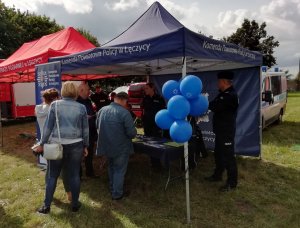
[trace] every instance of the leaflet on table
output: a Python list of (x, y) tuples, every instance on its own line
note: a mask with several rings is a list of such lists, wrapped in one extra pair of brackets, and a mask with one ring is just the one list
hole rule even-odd
[(175, 147), (180, 147), (184, 145), (185, 144), (178, 143), (172, 141), (164, 143), (164, 145)]
[(132, 142), (142, 142), (143, 140), (139, 138), (134, 138), (133, 137)]
[(147, 142), (143, 142), (144, 145), (146, 145), (157, 148), (165, 148), (166, 146), (167, 145), (161, 144), (155, 144)]

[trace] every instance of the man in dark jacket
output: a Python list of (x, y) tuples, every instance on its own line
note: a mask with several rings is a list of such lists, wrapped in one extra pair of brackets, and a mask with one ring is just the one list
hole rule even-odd
[[(157, 112), (164, 108), (165, 108), (165, 102), (163, 98), (158, 94), (155, 93), (154, 83), (147, 83), (144, 88), (145, 96), (142, 103), (143, 107), (143, 112), (142, 119), (144, 130), (144, 134), (145, 136), (154, 137), (162, 137), (162, 132), (160, 128), (156, 125), (155, 120), (155, 116)], [(161, 167), (160, 161), (159, 159), (152, 157), (151, 158), (151, 163), (152, 167), (157, 168)]]
[(102, 107), (103, 107), (109, 104), (110, 103), (108, 97), (108, 95), (104, 92), (100, 86), (96, 86), (96, 88), (95, 93), (91, 94), (90, 97), (92, 101), (93, 101), (96, 106), (97, 113)]
[(218, 74), (218, 87), (220, 92), (214, 100), (209, 103), (209, 109), (214, 113), (213, 118), (213, 130), (215, 134), (215, 148), (214, 152), (215, 162), (216, 167), (212, 176), (205, 179), (211, 181), (221, 181), (224, 170), (228, 171), (227, 172), (227, 181), (225, 185), (220, 188), (220, 191), (229, 191), (235, 189), (237, 185), (237, 166), (235, 157), (234, 146), (234, 142), (236, 127), (236, 119), (238, 106), (239, 104), (238, 97), (233, 87), (232, 82), (234, 74), (230, 71), (223, 71)]
[(88, 154), (85, 158), (85, 162), (86, 174), (87, 177), (95, 177), (94, 169), (93, 166), (94, 146), (95, 142), (97, 139), (97, 134), (95, 122), (96, 118), (96, 114), (93, 108), (91, 100), (89, 99), (90, 89), (88, 85), (83, 83), (79, 85), (78, 90), (79, 95), (76, 101), (84, 105), (86, 109), (88, 117), (89, 129), (89, 141)]

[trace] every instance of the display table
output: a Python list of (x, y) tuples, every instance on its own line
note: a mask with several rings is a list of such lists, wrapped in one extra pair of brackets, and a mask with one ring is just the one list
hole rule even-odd
[(175, 143), (169, 140), (170, 139), (151, 137), (147, 137), (143, 135), (137, 135), (135, 139), (133, 140), (134, 150), (137, 153), (143, 153), (148, 155), (152, 157), (160, 159), (161, 163), (168, 171), (168, 178), (165, 187), (166, 190), (170, 181), (174, 180), (180, 177), (182, 177), (182, 175), (174, 177), (171, 177), (171, 167), (170, 162), (174, 160), (180, 160), (183, 156), (184, 152), (184, 148), (183, 145)]

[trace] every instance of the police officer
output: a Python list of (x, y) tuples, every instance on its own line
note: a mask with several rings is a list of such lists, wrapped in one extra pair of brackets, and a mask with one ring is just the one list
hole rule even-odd
[[(162, 133), (160, 128), (156, 125), (155, 120), (155, 116), (157, 112), (164, 108), (165, 108), (165, 102), (163, 98), (158, 94), (155, 93), (155, 88), (153, 83), (147, 83), (144, 87), (145, 96), (143, 99), (143, 112), (142, 119), (144, 130), (144, 134), (145, 136), (154, 137), (162, 137)], [(152, 166), (156, 168), (160, 167), (160, 160), (156, 158), (152, 157), (151, 158), (151, 162)]]
[(96, 88), (94, 89), (96, 89), (94, 93), (90, 95), (90, 99), (95, 103), (97, 112), (103, 107), (109, 104), (110, 103), (108, 97), (108, 95), (104, 92), (100, 86), (96, 86)]
[(218, 190), (223, 191), (229, 191), (235, 189), (237, 185), (237, 167), (235, 155), (234, 150), (234, 140), (236, 128), (236, 119), (238, 106), (239, 104), (238, 97), (233, 87), (232, 82), (234, 75), (232, 71), (223, 71), (217, 74), (218, 80), (218, 85), (219, 93), (215, 99), (209, 103), (209, 109), (214, 113), (213, 118), (213, 131), (215, 134), (215, 148), (214, 152), (215, 162), (216, 167), (212, 176), (206, 178), (206, 180), (213, 182), (222, 180), (222, 175), (225, 169), (227, 172), (227, 183)]

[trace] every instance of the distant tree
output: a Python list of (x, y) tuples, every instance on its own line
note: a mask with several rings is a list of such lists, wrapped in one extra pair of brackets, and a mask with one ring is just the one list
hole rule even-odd
[(89, 81), (89, 84), (93, 90), (94, 90), (96, 86), (99, 86), (107, 92), (110, 92), (116, 88), (121, 86), (125, 86), (136, 82), (146, 82), (146, 76), (121, 76), (123, 77), (106, 78), (93, 81)]
[[(46, 16), (42, 16), (27, 12), (22, 12), (14, 7), (10, 8), (4, 5), (0, 0), (0, 59), (4, 59), (8, 57), (20, 47), (23, 43), (35, 40), (41, 38), (42, 36), (50, 34), (64, 29), (64, 26), (57, 24), (55, 20), (53, 20)], [(92, 43), (96, 46), (99, 46), (99, 44), (96, 37), (88, 31), (81, 28), (77, 30), (84, 36)]]
[(0, 0), (0, 58), (7, 58), (15, 49), (15, 47), (19, 46), (19, 43), (20, 35), (18, 32), (20, 28), (17, 23), (13, 20), (13, 18), (15, 14), (15, 10), (13, 9), (7, 8)]
[(6, 7), (0, 0), (0, 58), (7, 58), (17, 49), (24, 43), (37, 39), (45, 35), (62, 30), (63, 26), (58, 25), (55, 21), (50, 19), (49, 17), (36, 15), (27, 11), (23, 12), (14, 8)]
[(296, 80), (296, 90), (299, 91), (300, 91), (300, 71), (299, 71), (295, 80)]
[(98, 47), (100, 46), (100, 45), (96, 37), (89, 32), (90, 31), (83, 29), (85, 28), (77, 28), (76, 30), (79, 32), (88, 40), (93, 44)]
[(274, 48), (279, 46), (279, 41), (275, 40), (275, 37), (267, 35), (266, 28), (266, 23), (264, 22), (260, 25), (254, 20), (251, 21), (245, 18), (241, 26), (236, 32), (224, 39), (227, 42), (233, 43), (253, 51), (260, 51), (263, 55), (263, 65), (270, 67), (276, 64), (276, 58), (273, 56), (274, 52)]
[(293, 74), (289, 73), (289, 70), (285, 70), (284, 72), (286, 76), (287, 80), (291, 80), (293, 76)]
[(19, 26), (21, 26), (22, 39), (23, 43), (37, 39), (38, 39), (43, 36), (46, 35), (57, 32), (65, 28), (63, 27), (65, 26), (58, 25), (55, 20), (51, 20), (49, 17), (37, 15), (33, 13), (29, 13), (28, 11), (24, 13), (20, 13), (17, 18), (19, 18), (17, 22)]

